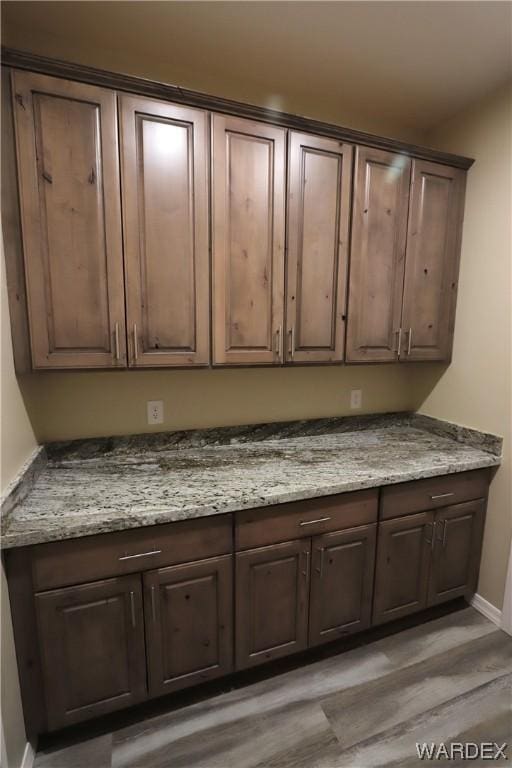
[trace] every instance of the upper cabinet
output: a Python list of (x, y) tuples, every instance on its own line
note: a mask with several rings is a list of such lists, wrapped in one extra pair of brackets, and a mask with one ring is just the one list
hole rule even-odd
[(153, 100), (122, 95), (120, 99), (121, 143), (128, 347), (130, 365), (141, 366), (203, 365), (209, 363), (209, 266), (208, 205), (208, 115), (204, 112)]
[(358, 147), (356, 151), (353, 210), (346, 360), (350, 362), (387, 362), (397, 359), (400, 334), (410, 178), (410, 160), (404, 156), (372, 148)]
[(454, 325), (465, 186), (465, 175), (462, 171), (442, 165), (414, 159), (412, 175), (402, 318), (404, 357), (409, 360), (449, 360), (451, 355)]
[[(464, 202), (465, 170), (472, 161), (416, 148), (416, 157), (408, 156), (411, 149), (381, 138), (375, 142), (385, 149), (356, 145), (362, 135), (332, 127), (337, 137), (312, 135), (265, 122), (265, 112), (240, 107), (239, 113), (261, 115), (262, 122), (150, 98), (156, 89), (141, 85), (148, 98), (25, 71), (11, 70), (11, 92), (4, 86), (2, 134), (2, 204), (8, 287), (16, 370), (57, 369), (329, 364), (451, 360)], [(318, 125), (297, 117), (292, 124), (318, 130)], [(208, 97), (189, 96), (196, 104), (209, 105)], [(173, 91), (178, 102), (184, 94)]]
[(461, 237), (465, 179), (464, 172), (444, 165), (418, 160), (411, 161), (403, 155), (396, 155), (378, 150), (358, 148), (357, 154), (354, 195), (346, 361), (351, 362), (374, 362), (428, 360), (449, 361), (452, 347)]
[(97, 87), (29, 73), (16, 71), (13, 76), (13, 90), (28, 312), (33, 368), (105, 368), (126, 366), (125, 322), (116, 101), (115, 93)]
[(213, 362), (217, 364), (237, 364), (278, 363), (283, 361), (285, 197), (285, 154), (286, 132), (283, 128), (222, 115), (214, 115), (212, 119), (212, 178)]
[(286, 358), (287, 362), (341, 362), (343, 358), (345, 327), (346, 280), (348, 264), (348, 233), (349, 229), (352, 159), (352, 146), (333, 140), (292, 132), (289, 139), (288, 171), (289, 175), (288, 198), (288, 235), (286, 308), (287, 328)]

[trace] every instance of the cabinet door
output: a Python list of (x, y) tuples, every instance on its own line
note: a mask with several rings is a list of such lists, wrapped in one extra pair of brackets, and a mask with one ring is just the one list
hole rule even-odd
[(268, 364), (282, 362), (283, 338), (285, 141), (287, 132), (281, 128), (227, 116), (213, 115), (212, 202), (213, 210), (212, 233), (213, 265), (213, 356), (215, 364)]
[(430, 559), (433, 542), (432, 538), (434, 529), (432, 512), (425, 512), (379, 523), (376, 564), (373, 624), (379, 624), (426, 608)]
[(116, 105), (116, 93), (92, 86), (25, 72), (12, 73), (28, 308), (33, 368), (77, 368), (122, 367), (126, 366), (125, 322)]
[(307, 643), (310, 541), (306, 539), (250, 550), (236, 555), (236, 668), (240, 669), (252, 666), (305, 649)]
[(425, 161), (413, 160), (413, 166), (407, 242), (402, 321), (403, 335), (403, 360), (450, 360), (452, 347), (462, 227), (465, 181), (464, 171)]
[(128, 345), (130, 365), (142, 366), (203, 365), (209, 362), (209, 276), (207, 132), (208, 118), (204, 112), (159, 101), (124, 95), (120, 97), (122, 175), (127, 301)]
[(351, 362), (384, 362), (397, 360), (402, 303), (406, 238), (410, 180), (410, 160), (404, 156), (372, 148), (358, 147), (356, 151), (350, 274), (348, 308), (346, 361)]
[(310, 645), (317, 645), (363, 629), (370, 626), (375, 556), (376, 524), (370, 525), (314, 537), (312, 544), (312, 563), (309, 638)]
[(232, 626), (233, 601), (232, 592), (232, 556), (228, 555), (144, 573), (145, 608), (148, 649), (149, 688), (152, 695), (156, 695), (190, 686), (209, 679), (229, 673), (233, 667)]
[(141, 581), (137, 574), (37, 594), (35, 598), (49, 729), (51, 730), (107, 713), (135, 703), (146, 697), (145, 655)]
[(288, 338), (286, 346), (286, 357), (289, 362), (318, 362), (341, 361), (343, 357), (345, 324), (346, 284), (348, 260), (348, 234), (350, 210), (350, 191), (353, 147), (338, 141), (291, 132), (289, 139), (289, 159), (287, 291), (286, 316)]
[(439, 511), (435, 518), (436, 538), (429, 587), (429, 606), (461, 596), (469, 596), (476, 591), (482, 542), (485, 505), (484, 500), (477, 500), (448, 507)]

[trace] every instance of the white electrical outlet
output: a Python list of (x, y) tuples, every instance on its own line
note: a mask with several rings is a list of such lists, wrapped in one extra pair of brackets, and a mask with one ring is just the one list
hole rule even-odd
[(358, 389), (359, 390), (351, 390), (350, 401), (350, 409), (360, 409), (362, 406), (362, 390)]
[(164, 420), (164, 410), (163, 401), (147, 401), (147, 423), (150, 425), (158, 424), (162, 424)]

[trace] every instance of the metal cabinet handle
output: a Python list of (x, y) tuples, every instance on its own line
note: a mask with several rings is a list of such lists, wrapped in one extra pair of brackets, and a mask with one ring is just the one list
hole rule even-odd
[(328, 517), (324, 517), (322, 518), (316, 519), (308, 521), (300, 521), (299, 525), (301, 526), (305, 526), (328, 521), (332, 518)]
[(432, 523), (428, 523), (427, 525), (432, 527), (431, 532), (431, 537), (430, 539), (426, 538), (426, 543), (430, 545), (433, 552), (435, 544), (436, 520)]
[(407, 330), (408, 336), (408, 340), (407, 353), (408, 357), (411, 353), (412, 337), (412, 328), (409, 328), (408, 332)]
[(454, 496), (456, 494), (453, 492), (447, 492), (449, 493), (444, 493), (435, 495), (431, 495), (430, 498), (432, 500), (437, 500)]
[(275, 345), (275, 351), (277, 355), (279, 361), (282, 362), (283, 360), (283, 354), (282, 350), (283, 346), (283, 341), (282, 326), (280, 325), (277, 329), (275, 333), (276, 340)]
[(395, 335), (399, 336), (398, 337), (397, 342), (397, 350), (396, 348), (398, 358), (399, 358), (401, 353), (402, 333), (402, 329), (401, 327), (395, 331)]
[(133, 559), (160, 554), (162, 550), (158, 549), (160, 550), (155, 550), (129, 555), (120, 556), (117, 560), (121, 561), (129, 560)]
[(134, 322), (133, 329), (133, 333), (134, 355), (134, 359), (137, 360), (138, 358), (138, 339), (137, 330), (137, 326)]
[(130, 590), (131, 617), (132, 625), (133, 628), (137, 627), (136, 626), (135, 603), (134, 596), (134, 592)]
[(153, 622), (156, 622), (156, 611), (155, 592), (155, 588), (153, 584), (151, 587), (151, 602), (152, 618)]
[(119, 324), (117, 321), (114, 326), (114, 330), (115, 350), (115, 357), (116, 361), (119, 361), (120, 357), (120, 353), (119, 330)]
[(445, 548), (446, 544), (447, 524), (447, 522), (446, 517), (443, 521), (443, 530), (442, 543), (442, 547)]
[(295, 331), (294, 326), (292, 326), (289, 331), (290, 341), (290, 346), (289, 350), (290, 358), (293, 362), (295, 350)]

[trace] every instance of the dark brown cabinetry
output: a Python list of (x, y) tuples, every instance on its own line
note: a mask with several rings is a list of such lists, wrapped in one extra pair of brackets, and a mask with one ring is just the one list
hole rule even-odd
[(6, 562), (26, 727), (30, 736), (81, 721), (152, 698), (319, 645), (460, 596), (470, 597), (477, 584), (489, 474), (486, 469), (383, 487), (323, 497), (210, 517), (21, 548), (7, 553)]
[(472, 593), (476, 590), (482, 542), (485, 507), (484, 499), (448, 507), (439, 511), (435, 519), (435, 545), (433, 554), (431, 575), (429, 581), (428, 604), (432, 605), (454, 598)]
[[(399, 506), (401, 517), (385, 520), (379, 524), (379, 531), (376, 564), (373, 624), (379, 624), (461, 596), (468, 597), (476, 590), (481, 551), (485, 510), (485, 498), (474, 500), (409, 515)], [(462, 488), (458, 478), (454, 478), (454, 487), (460, 492), (484, 480), (480, 473), (469, 473), (472, 477)], [(434, 502), (446, 500), (458, 491), (434, 494)], [(414, 483), (407, 483), (405, 496), (414, 494)], [(410, 497), (411, 504), (418, 503), (423, 496), (421, 489), (415, 499)], [(397, 500), (402, 503), (405, 494), (397, 490)], [(430, 481), (419, 481), (419, 485)]]
[(418, 160), (411, 161), (403, 156), (369, 148), (358, 148), (356, 154), (346, 356), (347, 362), (371, 362), (429, 360), (449, 360), (452, 347), (464, 201), (465, 175), (460, 170), (436, 163)]
[(28, 312), (33, 368), (89, 368), (126, 366), (125, 322), (116, 97), (113, 91), (41, 75), (16, 71), (13, 75), (13, 89)]
[(309, 625), (309, 642), (311, 646), (330, 641), (348, 634), (362, 630), (370, 625), (375, 558), (376, 524), (332, 533), (315, 537), (312, 542), (311, 587)]
[(144, 587), (149, 687), (150, 694), (155, 695), (186, 687), (230, 672), (233, 667), (232, 624), (232, 556), (229, 555), (170, 567), (144, 573)]
[(352, 146), (335, 140), (291, 132), (289, 136), (288, 169), (289, 176), (288, 195), (288, 245), (286, 310), (288, 338), (285, 347), (285, 357), (288, 362), (342, 362), (344, 349), (346, 301), (346, 282), (348, 263), (348, 240), (351, 194)]
[(236, 666), (241, 669), (302, 650), (307, 646), (310, 540), (306, 539), (250, 550), (236, 555)]
[(433, 512), (421, 513), (383, 522), (379, 526), (379, 536), (376, 567), (376, 583), (374, 601), (373, 622), (378, 623), (398, 618), (425, 608), (427, 603), (428, 576), (433, 527)]
[(35, 598), (48, 724), (50, 730), (134, 704), (146, 696), (146, 681), (143, 610), (140, 576), (132, 575), (37, 594)]

